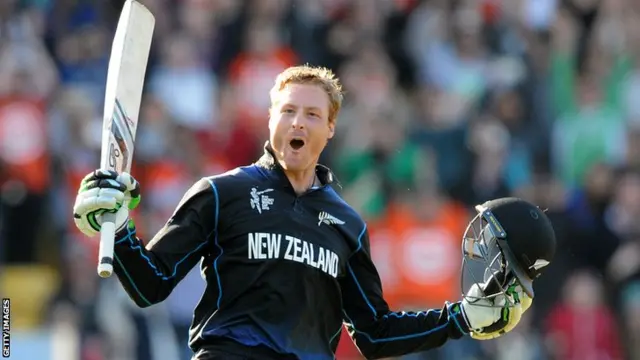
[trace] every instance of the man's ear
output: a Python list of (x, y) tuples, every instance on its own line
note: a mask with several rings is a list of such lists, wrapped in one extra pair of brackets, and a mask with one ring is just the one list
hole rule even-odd
[(335, 122), (329, 122), (328, 127), (329, 125), (329, 132), (327, 140), (328, 140), (332, 139), (335, 134)]

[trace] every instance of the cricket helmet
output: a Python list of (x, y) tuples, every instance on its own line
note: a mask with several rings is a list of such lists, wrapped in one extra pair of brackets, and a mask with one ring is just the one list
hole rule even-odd
[[(539, 277), (552, 260), (556, 249), (556, 239), (553, 227), (545, 212), (536, 206), (520, 198), (508, 197), (488, 201), (475, 207), (477, 214), (468, 225), (462, 240), (463, 263), (461, 283), (464, 297), (470, 302), (481, 298), (491, 298), (501, 294), (506, 295), (507, 288), (519, 284), (530, 298), (534, 298), (533, 280)], [(481, 297), (470, 298), (466, 291), (478, 283), (483, 293)]]

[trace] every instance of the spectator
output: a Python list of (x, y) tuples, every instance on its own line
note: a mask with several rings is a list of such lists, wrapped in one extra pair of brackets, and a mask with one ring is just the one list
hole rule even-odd
[(607, 307), (604, 298), (603, 286), (599, 277), (589, 270), (581, 269), (572, 274), (565, 285), (562, 302), (558, 304), (549, 316), (546, 330), (550, 343), (551, 359), (571, 360), (576, 359), (621, 359), (620, 339), (612, 313)]

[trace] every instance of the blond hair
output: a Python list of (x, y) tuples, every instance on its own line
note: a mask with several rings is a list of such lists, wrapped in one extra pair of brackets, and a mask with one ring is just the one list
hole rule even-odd
[(342, 105), (343, 97), (343, 91), (342, 86), (338, 78), (330, 69), (323, 67), (316, 67), (308, 65), (301, 65), (287, 68), (276, 77), (275, 83), (270, 92), (272, 107), (276, 100), (278, 93), (284, 89), (289, 84), (310, 84), (320, 86), (328, 96), (330, 101), (328, 121), (331, 123), (335, 122)]

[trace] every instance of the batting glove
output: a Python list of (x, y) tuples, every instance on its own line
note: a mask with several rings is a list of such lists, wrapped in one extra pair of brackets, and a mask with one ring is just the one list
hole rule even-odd
[(123, 229), (127, 224), (129, 217), (129, 211), (137, 207), (141, 199), (139, 183), (129, 174), (124, 172), (120, 174), (113, 171), (103, 170), (95, 170), (82, 180), (76, 199), (74, 207), (74, 221), (77, 228), (87, 236), (93, 237), (100, 232), (103, 213), (115, 213), (115, 223), (117, 231)]
[(507, 288), (506, 295), (502, 294), (498, 295), (492, 299), (483, 298), (483, 293), (479, 284), (474, 284), (469, 291), (468, 296), (478, 300), (470, 301), (465, 298), (462, 302), (462, 306), (464, 316), (471, 331), (471, 337), (477, 340), (488, 340), (496, 338), (511, 331), (520, 321), (523, 313), (531, 307), (532, 300), (517, 283)]

